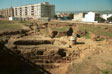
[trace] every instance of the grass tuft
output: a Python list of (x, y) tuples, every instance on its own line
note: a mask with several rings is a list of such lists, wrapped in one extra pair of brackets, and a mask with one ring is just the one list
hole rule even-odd
[(101, 72), (104, 74), (109, 74), (110, 71), (106, 70)]
[(91, 58), (89, 55), (88, 59), (90, 60)]
[(87, 34), (82, 37), (84, 37), (88, 39), (92, 38), (90, 37), (90, 33), (88, 31)]

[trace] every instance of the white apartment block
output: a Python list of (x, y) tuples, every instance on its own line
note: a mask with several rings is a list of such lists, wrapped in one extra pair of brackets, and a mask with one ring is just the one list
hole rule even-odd
[(44, 18), (54, 18), (55, 12), (55, 5), (50, 4), (47, 2), (43, 3), (36, 4), (28, 5), (17, 7), (14, 8), (14, 17), (19, 18), (31, 18), (35, 19)]

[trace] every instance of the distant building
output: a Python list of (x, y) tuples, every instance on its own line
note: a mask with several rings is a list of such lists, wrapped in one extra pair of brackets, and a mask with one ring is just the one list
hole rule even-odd
[(90, 12), (86, 13), (82, 13), (76, 14), (74, 15), (74, 19), (72, 20), (77, 21), (90, 22), (99, 22), (95, 19), (98, 17), (100, 17), (100, 14), (95, 12)]
[(87, 12), (89, 13), (85, 15), (85, 18), (83, 18), (83, 21), (88, 22), (99, 22), (95, 19), (98, 17), (100, 17), (100, 14), (95, 12)]
[(13, 21), (15, 19), (12, 17), (7, 18), (11, 21)]
[(4, 9), (0, 10), (0, 16), (6, 18), (15, 16), (14, 15), (14, 13), (13, 8), (6, 8), (8, 9)]
[(26, 5), (13, 8), (9, 8), (0, 10), (0, 17), (5, 18), (10, 18), (11, 21), (11, 18), (15, 17), (13, 18), (17, 19), (27, 19), (25, 18), (30, 19), (30, 18), (33, 19), (44, 20), (48, 20), (54, 18), (55, 14), (55, 5), (50, 4), (47, 2), (43, 2), (45, 3), (40, 3), (36, 4)]
[(112, 14), (104, 14), (100, 16), (106, 20), (108, 19), (106, 18), (112, 17)]
[(47, 2), (44, 3), (35, 4), (29, 5), (28, 5), (16, 7), (14, 9), (14, 17), (19, 18), (31, 18), (35, 19), (46, 18), (51, 18), (49, 19), (54, 18), (55, 14), (55, 5), (52, 5)]
[(80, 13), (78, 14), (74, 14), (74, 19), (72, 20), (79, 22), (83, 21), (83, 17), (84, 18), (86, 13)]
[(56, 13), (57, 17), (68, 17), (70, 14), (71, 13)]
[(70, 14), (71, 13), (56, 13), (57, 19), (60, 20), (68, 20), (68, 18)]

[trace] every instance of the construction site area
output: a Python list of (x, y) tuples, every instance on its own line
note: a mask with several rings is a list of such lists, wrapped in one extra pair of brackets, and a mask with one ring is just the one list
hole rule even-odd
[[(77, 23), (61, 22), (50, 21), (52, 22), (31, 21), (26, 21), (22, 22), (16, 21), (6, 21), (0, 20), (0, 27), (1, 27), (0, 34), (0, 68), (0, 74), (112, 74), (112, 30), (112, 26), (110, 25), (104, 25), (86, 24), (80, 23), (82, 24)], [(5, 25), (6, 26), (1, 26), (1, 25)]]

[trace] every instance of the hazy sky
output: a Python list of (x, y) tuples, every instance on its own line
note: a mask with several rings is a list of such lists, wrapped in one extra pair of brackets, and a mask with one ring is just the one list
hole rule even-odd
[(35, 4), (41, 2), (46, 2), (47, 1), (52, 4), (55, 4), (56, 8), (56, 11), (78, 11), (93, 10), (112, 10), (112, 0), (0, 0), (0, 9), (12, 7), (10, 6), (14, 6), (13, 7), (29, 4)]

